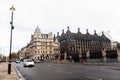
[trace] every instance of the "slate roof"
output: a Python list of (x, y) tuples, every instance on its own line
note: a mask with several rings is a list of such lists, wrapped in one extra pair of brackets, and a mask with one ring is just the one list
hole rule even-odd
[(78, 29), (78, 33), (72, 33), (69, 29), (65, 32), (67, 33), (64, 33), (60, 36), (59, 36), (58, 40), (59, 42), (63, 40), (81, 40), (94, 41), (107, 42), (111, 42), (103, 33), (101, 36), (97, 35), (96, 30), (95, 33), (92, 35), (87, 32), (86, 34), (82, 34)]

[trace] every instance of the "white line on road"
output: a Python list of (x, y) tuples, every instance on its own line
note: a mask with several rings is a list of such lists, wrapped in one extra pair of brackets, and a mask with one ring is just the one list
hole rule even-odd
[(49, 70), (51, 69), (47, 67), (46, 67), (43, 68)]
[(46, 65), (47, 67), (51, 67), (51, 65)]
[(58, 70), (55, 71), (60, 72), (68, 74), (72, 74), (74, 73), (64, 71)]
[(103, 80), (95, 77), (90, 76), (86, 76), (86, 78), (94, 80)]

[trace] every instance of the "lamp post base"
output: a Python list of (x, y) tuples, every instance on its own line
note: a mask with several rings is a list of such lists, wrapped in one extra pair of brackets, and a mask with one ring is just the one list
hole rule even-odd
[(11, 62), (9, 62), (8, 65), (8, 74), (11, 74)]

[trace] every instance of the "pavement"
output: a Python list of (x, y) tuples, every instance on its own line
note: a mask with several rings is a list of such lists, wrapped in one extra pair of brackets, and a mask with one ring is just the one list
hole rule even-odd
[(15, 70), (12, 64), (11, 69), (11, 74), (8, 74), (8, 63), (7, 62), (5, 63), (0, 63), (0, 80), (17, 80), (17, 75)]
[(0, 80), (25, 80), (17, 70), (13, 63), (12, 62), (11, 69), (11, 74), (8, 74), (8, 62), (3, 62), (5, 63), (0, 63)]
[[(11, 70), (11, 74), (8, 74), (8, 62), (3, 62), (5, 63), (0, 63), (0, 80), (25, 80), (21, 74), (19, 72), (14, 65), (14, 63), (12, 63)], [(114, 62), (110, 63), (112, 62), (102, 63), (100, 63), (96, 62), (98, 63), (94, 62), (84, 62), (80, 64), (89, 65), (95, 65), (108, 66), (116, 66), (120, 67), (120, 63), (118, 62)], [(68, 63), (68, 64), (72, 62), (66, 61), (56, 61), (58, 62), (54, 61), (59, 64), (64, 64)], [(73, 65), (73, 62), (72, 63)]]

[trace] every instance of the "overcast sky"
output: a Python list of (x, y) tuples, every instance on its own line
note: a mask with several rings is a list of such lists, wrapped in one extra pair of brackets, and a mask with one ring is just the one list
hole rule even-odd
[(91, 34), (95, 33), (94, 32), (95, 29), (99, 35), (103, 30), (107, 35), (112, 38), (112, 40), (120, 42), (120, 0), (0, 0), (0, 52), (4, 54), (4, 55), (8, 55), (9, 54), (10, 36), (10, 31), (11, 11), (9, 10), (12, 5), (13, 4), (16, 10), (14, 13), (14, 22), (13, 24), (15, 27), (13, 31), (13, 35), (12, 52), (16, 52), (22, 48), (22, 47), (26, 46), (29, 42), (31, 38), (31, 34), (33, 34), (35, 29), (37, 26), (38, 25), (42, 33), (54, 32), (52, 33), (55, 34), (58, 32), (61, 34), (63, 28), (66, 33), (67, 27), (67, 26), (71, 26), (70, 27), (71, 32), (77, 32), (77, 28), (79, 27), (81, 32), (85, 34), (86, 33), (86, 29), (89, 29), (89, 33)]

